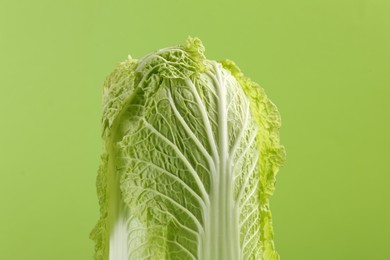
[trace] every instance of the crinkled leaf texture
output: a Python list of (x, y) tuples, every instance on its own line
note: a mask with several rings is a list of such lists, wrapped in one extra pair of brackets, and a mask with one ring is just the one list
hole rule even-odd
[(97, 188), (102, 216), (90, 236), (96, 241), (95, 260), (162, 259), (236, 260), (241, 259), (280, 259), (274, 248), (269, 199), (274, 190), (275, 176), (284, 159), (284, 149), (279, 143), (280, 118), (277, 109), (259, 86), (244, 76), (232, 61), (217, 62), (205, 59), (203, 45), (198, 38), (188, 38), (185, 45), (159, 50), (139, 60), (130, 58), (121, 63), (105, 82), (103, 104), (103, 133), (104, 143), (101, 166), (97, 177)]

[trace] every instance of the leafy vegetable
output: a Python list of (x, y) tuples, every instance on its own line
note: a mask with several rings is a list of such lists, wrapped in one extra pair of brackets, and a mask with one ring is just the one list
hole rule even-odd
[(98, 197), (101, 209), (101, 218), (90, 235), (96, 242), (95, 258), (99, 260), (162, 259), (236, 260), (241, 259), (279, 259), (274, 247), (269, 198), (274, 191), (275, 175), (284, 158), (284, 149), (279, 143), (280, 120), (278, 111), (258, 85), (244, 76), (232, 61), (215, 62), (205, 59), (203, 45), (198, 38), (189, 38), (184, 46), (162, 49), (139, 60), (130, 58), (120, 63), (104, 84), (103, 130), (104, 146), (97, 182)]

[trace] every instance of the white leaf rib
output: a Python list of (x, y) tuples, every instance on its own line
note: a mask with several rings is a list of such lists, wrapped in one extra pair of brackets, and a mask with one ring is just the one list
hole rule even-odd
[[(239, 96), (239, 90), (235, 91), (235, 92), (232, 99), (230, 101), (228, 105), (227, 106), (227, 110), (230, 110), (231, 106), (236, 102), (234, 102), (236, 98), (237, 99)], [(232, 83), (231, 80), (230, 83)], [(236, 88), (239, 89), (239, 87)]]
[(174, 134), (173, 134), (174, 132), (172, 128), (170, 123), (168, 121), (164, 115), (159, 112), (158, 113), (162, 119), (163, 121), (164, 119), (164, 121), (168, 127), (170, 131), (172, 139), (173, 139), (173, 143), (177, 144), (176, 143), (176, 138)]
[(172, 97), (171, 92), (170, 90), (167, 91), (168, 95), (168, 99), (172, 109), (176, 117), (180, 122), (186, 131), (190, 136), (191, 138), (195, 143), (205, 157), (206, 157), (209, 164), (210, 168), (214, 168), (214, 172), (215, 170), (215, 163), (212, 158), (203, 145), (195, 135), (186, 122), (178, 110)]
[(153, 162), (140, 159), (139, 158), (127, 157), (128, 160), (139, 162), (146, 165), (151, 167), (157, 170), (167, 174), (167, 175), (177, 181), (196, 198), (196, 200), (202, 207), (204, 211), (206, 208), (206, 206), (203, 200), (202, 199), (190, 186), (177, 176), (171, 172), (154, 163)]
[(256, 158), (252, 164), (250, 169), (244, 180), (244, 181), (238, 193), (237, 197), (236, 202), (239, 203), (242, 197), (246, 186), (250, 178), (255, 171), (257, 165), (259, 160), (259, 151), (256, 156)]
[[(256, 247), (256, 243), (253, 243), (250, 249), (247, 254), (248, 258), (250, 258), (255, 251), (254, 259), (258, 259), (260, 258), (256, 258), (258, 254), (259, 255), (261, 252), (261, 248), (255, 252)], [(260, 247), (258, 243), (257, 245), (259, 247)]]
[(256, 230), (254, 234), (248, 239), (244, 245), (242, 250), (243, 250), (244, 253), (245, 249), (252, 240), (257, 236), (260, 231), (260, 225)]
[(240, 222), (240, 226), (244, 226), (244, 225), (249, 218), (256, 212), (260, 210), (259, 209), (255, 207), (254, 207), (250, 213), (246, 215), (245, 220), (244, 218), (242, 222)]
[[(257, 128), (256, 131), (253, 132), (252, 136), (251, 136), (248, 144), (244, 151), (243, 151), (239, 157), (233, 165), (233, 172), (237, 171), (236, 170), (237, 165), (239, 165), (239, 163), (245, 156), (248, 152), (251, 147), (255, 141), (257, 136)], [(235, 175), (234, 178), (234, 182), (235, 180), (238, 175)]]
[(148, 188), (143, 188), (144, 191), (147, 191), (151, 193), (161, 197), (169, 201), (183, 211), (186, 215), (192, 219), (197, 227), (199, 232), (203, 233), (204, 231), (203, 227), (197, 218), (193, 213), (176, 201), (168, 196), (156, 190)]
[(206, 190), (200, 178), (197, 174), (197, 173), (190, 163), (184, 155), (178, 148), (176, 145), (175, 145), (168, 139), (163, 135), (144, 119), (143, 120), (147, 128), (155, 134), (172, 148), (187, 167), (190, 172), (194, 178), (200, 191), (202, 194), (203, 198), (207, 205), (209, 202), (209, 198)]
[(241, 205), (241, 209), (243, 209), (246, 204), (254, 194), (257, 190), (259, 185), (259, 182), (257, 182), (255, 186), (254, 184), (254, 187), (246, 197), (242, 204)]
[(178, 246), (192, 258), (190, 259), (196, 260), (196, 258), (189, 250), (179, 243), (180, 242), (169, 240), (165, 240), (170, 243), (175, 244)]
[(257, 224), (258, 224), (257, 222), (259, 219), (259, 217), (256, 217), (254, 221), (252, 221), (252, 222), (246, 230), (246, 232), (243, 238), (242, 243), (243, 241), (242, 251), (244, 251), (244, 247), (246, 241), (247, 243), (247, 239), (246, 239), (251, 229)]
[(199, 235), (196, 231), (188, 227), (180, 222), (176, 217), (177, 216), (175, 216), (168, 211), (164, 211), (160, 209), (156, 208), (153, 209), (157, 210), (156, 209), (162, 213), (163, 214), (169, 215), (178, 225), (195, 236), (198, 237)]
[(219, 161), (219, 158), (218, 151), (216, 143), (212, 129), (210, 121), (208, 117), (206, 109), (193, 82), (188, 78), (186, 78), (185, 81), (188, 86), (189, 86), (193, 93), (197, 102), (197, 105), (201, 113), (203, 121), (205, 125), (206, 130), (210, 145), (213, 152), (214, 161)]
[(209, 82), (204, 82), (206, 83), (202, 86), (206, 87), (209, 92), (210, 93), (216, 98), (218, 98), (218, 96), (214, 88), (213, 88), (209, 86), (213, 86), (213, 84), (209, 84)]
[(245, 118), (244, 124), (243, 124), (232, 148), (229, 153), (230, 166), (230, 168), (233, 162), (234, 156), (234, 155), (238, 147), (241, 145), (245, 130), (246, 130), (248, 125), (249, 119), (249, 113), (250, 115), (249, 108), (249, 102), (247, 102)]

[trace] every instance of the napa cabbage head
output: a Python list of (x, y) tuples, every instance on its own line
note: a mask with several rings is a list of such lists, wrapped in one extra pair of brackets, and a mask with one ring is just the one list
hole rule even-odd
[(102, 122), (104, 143), (97, 183), (101, 217), (91, 234), (92, 239), (96, 241), (95, 260), (157, 259), (200, 260), (279, 259), (275, 251), (269, 199), (274, 190), (275, 176), (284, 158), (284, 149), (279, 143), (280, 117), (275, 105), (269, 100), (261, 87), (246, 77), (232, 61), (216, 62), (205, 58), (203, 45), (198, 38), (189, 38), (184, 45), (159, 50), (138, 60), (130, 58), (119, 64), (104, 84)]

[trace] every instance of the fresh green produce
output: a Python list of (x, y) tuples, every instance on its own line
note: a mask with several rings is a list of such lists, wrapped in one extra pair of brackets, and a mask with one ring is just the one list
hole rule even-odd
[(139, 60), (131, 58), (119, 64), (105, 82), (102, 119), (104, 144), (102, 158), (97, 180), (97, 186), (101, 217), (91, 234), (92, 239), (96, 241), (96, 260), (156, 259), (199, 260), (279, 259), (274, 247), (271, 214), (269, 207), (269, 199), (274, 190), (275, 176), (284, 158), (284, 149), (279, 143), (280, 118), (277, 109), (257, 84), (246, 78), (232, 61), (217, 62), (205, 59), (202, 42), (196, 38), (188, 38), (185, 45), (159, 50)]

